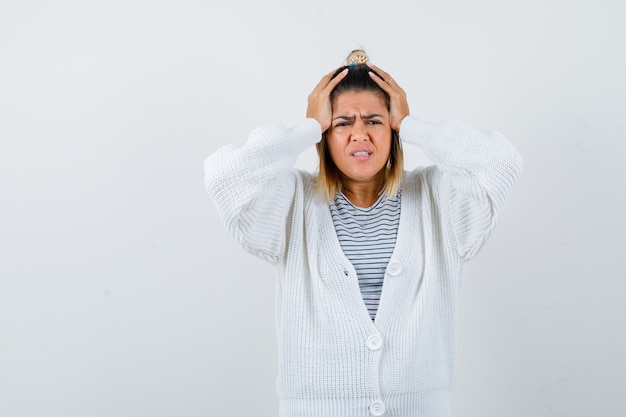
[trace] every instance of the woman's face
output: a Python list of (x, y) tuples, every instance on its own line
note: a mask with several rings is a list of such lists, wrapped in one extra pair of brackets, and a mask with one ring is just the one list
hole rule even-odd
[(370, 184), (377, 189), (383, 181), (384, 170), (389, 158), (392, 139), (392, 130), (390, 126), (389, 113), (383, 97), (368, 91), (353, 92), (347, 91), (336, 97), (333, 104), (332, 122), (327, 134), (327, 143), (331, 158), (341, 173), (344, 186), (349, 186), (355, 184)]

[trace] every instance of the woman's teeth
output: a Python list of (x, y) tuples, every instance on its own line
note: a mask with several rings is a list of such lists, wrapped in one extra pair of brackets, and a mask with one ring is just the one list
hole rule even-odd
[(364, 151), (357, 151), (359, 152), (355, 152), (353, 155), (356, 157), (368, 156), (369, 154), (368, 152)]

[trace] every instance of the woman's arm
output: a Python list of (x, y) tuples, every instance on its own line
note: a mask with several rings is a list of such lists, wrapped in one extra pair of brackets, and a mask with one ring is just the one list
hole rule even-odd
[(231, 235), (249, 252), (273, 263), (284, 253), (286, 224), (297, 184), (296, 174), (291, 171), (299, 154), (321, 138), (320, 124), (315, 119), (307, 119), (289, 129), (279, 123), (253, 130), (245, 145), (238, 147), (228, 145), (219, 149), (205, 160), (204, 165), (206, 187), (222, 221)]
[(460, 256), (465, 259), (473, 257), (482, 246), (500, 217), (524, 165), (521, 156), (507, 139), (499, 132), (477, 130), (459, 122), (426, 123), (409, 116), (402, 121), (400, 135), (403, 141), (419, 146), (436, 165), (442, 174), (440, 184), (445, 213), (448, 214)]
[(420, 121), (410, 116), (408, 104), (404, 90), (394, 81), (388, 73), (373, 65), (368, 63), (381, 77), (372, 74), (372, 78), (390, 97), (390, 116), (392, 129), (398, 131), (402, 140), (420, 146), (436, 165), (444, 175), (439, 185), (445, 188), (441, 195), (445, 205), (444, 210), (453, 231), (458, 253), (463, 260), (473, 257), (480, 249), (497, 222), (522, 170), (522, 158), (507, 139), (498, 132), (477, 130), (458, 122), (445, 122), (433, 124)]
[(295, 193), (302, 187), (297, 176), (292, 170), (299, 154), (307, 148), (320, 140), (323, 132), (330, 126), (332, 111), (329, 97), (332, 90), (348, 74), (345, 70), (333, 78), (334, 71), (324, 76), (309, 95), (306, 115), (307, 119), (291, 129), (276, 124), (254, 130), (246, 144), (241, 147), (225, 146), (205, 160), (205, 182), (207, 189), (222, 220), (230, 234), (248, 251), (275, 264), (285, 251), (287, 222)]

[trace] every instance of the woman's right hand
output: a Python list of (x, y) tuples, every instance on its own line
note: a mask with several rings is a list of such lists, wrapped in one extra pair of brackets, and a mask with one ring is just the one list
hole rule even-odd
[(323, 133), (331, 126), (332, 118), (332, 108), (330, 100), (330, 95), (333, 90), (346, 75), (350, 69), (346, 68), (336, 76), (332, 78), (336, 71), (336, 69), (323, 77), (308, 97), (308, 105), (306, 115), (307, 118), (313, 118), (317, 120), (321, 126)]

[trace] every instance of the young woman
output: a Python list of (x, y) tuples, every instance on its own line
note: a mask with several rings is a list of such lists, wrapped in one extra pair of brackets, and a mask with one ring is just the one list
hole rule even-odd
[[(523, 166), (520, 155), (500, 133), (479, 131), (457, 122), (428, 123), (410, 115), (404, 90), (384, 71), (368, 62), (364, 51), (353, 51), (345, 66), (323, 77), (309, 97), (306, 119), (290, 128), (277, 124), (255, 129), (242, 147), (225, 146), (205, 160), (206, 187), (226, 228), (245, 250), (274, 264), (277, 271), (277, 331), (279, 351), (279, 408), (281, 417), (359, 417), (374, 416), (413, 417), (450, 417), (450, 390), (455, 371), (457, 299), (465, 263), (478, 253), (498, 220)], [(404, 172), (401, 142), (421, 147), (436, 165)], [(319, 174), (315, 175), (292, 168), (301, 152), (315, 144), (320, 158)]]

